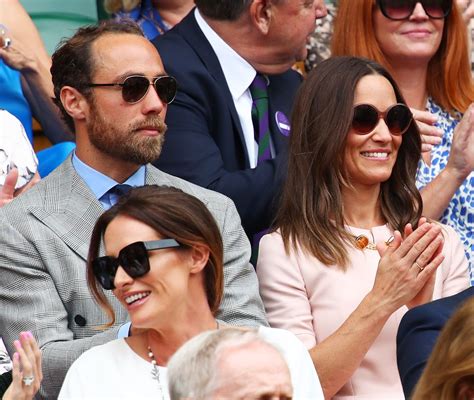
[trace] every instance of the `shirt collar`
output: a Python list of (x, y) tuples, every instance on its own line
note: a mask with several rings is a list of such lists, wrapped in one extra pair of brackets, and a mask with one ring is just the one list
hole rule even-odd
[[(98, 200), (112, 188), (119, 183), (107, 176), (99, 172), (87, 165), (79, 159), (74, 150), (72, 158), (72, 163), (77, 173), (87, 184)], [(127, 184), (134, 187), (137, 186), (142, 186), (145, 184), (146, 166), (142, 165), (139, 169), (126, 180), (123, 184)]]
[(197, 8), (194, 9), (195, 17), (198, 25), (207, 39), (216, 54), (224, 74), (228, 86), (234, 101), (242, 96), (249, 87), (256, 75), (256, 70), (218, 35), (207, 23), (202, 16)]

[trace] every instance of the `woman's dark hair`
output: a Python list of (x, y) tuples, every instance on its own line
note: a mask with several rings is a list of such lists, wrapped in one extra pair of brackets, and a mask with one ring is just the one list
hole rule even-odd
[(171, 238), (176, 240), (186, 248), (190, 248), (196, 245), (206, 246), (210, 252), (208, 262), (204, 269), (204, 282), (207, 298), (211, 311), (215, 315), (219, 307), (223, 294), (223, 245), (219, 229), (213, 217), (205, 205), (198, 199), (174, 187), (147, 185), (142, 187), (133, 188), (97, 220), (92, 233), (87, 263), (87, 283), (95, 299), (108, 315), (111, 321), (107, 326), (111, 326), (115, 321), (115, 314), (92, 270), (92, 260), (99, 256), (102, 239), (109, 223), (119, 216), (127, 216), (143, 223), (154, 229), (157, 233), (165, 238)]
[[(387, 71), (377, 63), (366, 59), (351, 57), (335, 57), (322, 62), (310, 73), (298, 92), (293, 111), (289, 150), (287, 177), (276, 219), (276, 227), (280, 229), (287, 253), (291, 245), (297, 244), (326, 265), (337, 265), (345, 269), (347, 262), (345, 243), (352, 238), (344, 228), (345, 224), (341, 188), (351, 186), (344, 167), (344, 156), (347, 137), (351, 127), (356, 86), (363, 77), (369, 75), (379, 75), (385, 77), (392, 85), (398, 103), (406, 104), (396, 83)], [(380, 201), (382, 214), (392, 229), (403, 231), (404, 226), (409, 222), (416, 226), (422, 210), (422, 199), (415, 185), (415, 176), (421, 153), (421, 138), (414, 120), (403, 137), (392, 173), (389, 179), (381, 184)]]

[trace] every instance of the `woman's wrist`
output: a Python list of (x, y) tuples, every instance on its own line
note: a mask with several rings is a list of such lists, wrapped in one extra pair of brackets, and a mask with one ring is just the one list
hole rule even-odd
[(362, 317), (373, 319), (375, 322), (379, 321), (385, 323), (388, 318), (392, 315), (396, 308), (384, 297), (379, 296), (378, 294), (374, 293), (374, 290), (371, 290), (364, 298), (358, 307), (360, 308)]
[(441, 171), (439, 175), (443, 180), (446, 184), (455, 183), (458, 188), (461, 184), (462, 184), (469, 174), (469, 172), (463, 170), (451, 165), (448, 162), (448, 165)]

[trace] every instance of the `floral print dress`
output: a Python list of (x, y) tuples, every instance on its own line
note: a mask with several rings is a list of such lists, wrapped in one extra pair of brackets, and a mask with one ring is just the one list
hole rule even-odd
[[(474, 285), (474, 241), (473, 237), (474, 219), (474, 172), (471, 173), (457, 190), (440, 219), (442, 223), (452, 226), (458, 233), (464, 245), (466, 256), (469, 262), (471, 285)], [(431, 165), (427, 165), (422, 159), (419, 163), (417, 177), (417, 187), (421, 189), (434, 179), (447, 165), (453, 138), (454, 129), (461, 119), (462, 115), (458, 113), (454, 116), (450, 114), (435, 103), (430, 97), (427, 102), (427, 110), (438, 117), (437, 126), (444, 131), (444, 135), (440, 144), (433, 147), (431, 154)]]

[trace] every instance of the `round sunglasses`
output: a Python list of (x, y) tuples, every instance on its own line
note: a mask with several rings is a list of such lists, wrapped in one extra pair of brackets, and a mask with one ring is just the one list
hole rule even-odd
[(88, 84), (88, 87), (121, 87), (122, 97), (124, 101), (130, 104), (136, 103), (142, 100), (148, 92), (150, 86), (153, 85), (161, 101), (165, 104), (170, 104), (175, 98), (177, 91), (177, 83), (174, 77), (165, 75), (156, 77), (150, 80), (144, 76), (136, 75), (131, 75), (124, 79), (123, 83), (92, 83)]
[(150, 270), (148, 251), (164, 249), (181, 247), (180, 243), (173, 239), (162, 239), (162, 240), (139, 242), (132, 243), (121, 249), (117, 258), (109, 256), (98, 257), (92, 261), (92, 268), (94, 275), (98, 281), (105, 290), (114, 290), (114, 280), (118, 268), (120, 265), (131, 278), (138, 278), (147, 274)]
[(418, 3), (421, 3), (426, 14), (433, 19), (445, 19), (449, 14), (452, 7), (452, 0), (381, 0), (377, 0), (377, 4), (384, 16), (389, 19), (394, 20), (402, 20), (409, 19)]
[(414, 118), (409, 108), (404, 104), (397, 103), (389, 107), (383, 112), (379, 111), (375, 106), (368, 104), (359, 104), (354, 107), (352, 123), (352, 127), (355, 132), (359, 134), (367, 134), (373, 131), (378, 124), (380, 119), (383, 118), (389, 130), (392, 135), (400, 135), (406, 132)]

